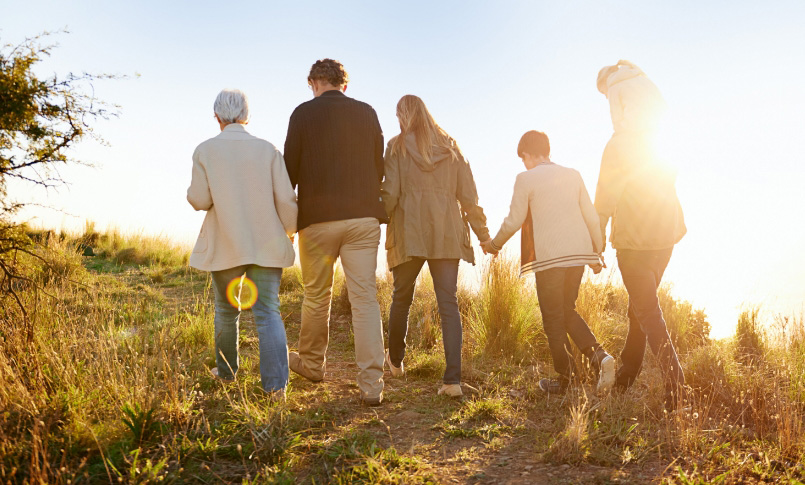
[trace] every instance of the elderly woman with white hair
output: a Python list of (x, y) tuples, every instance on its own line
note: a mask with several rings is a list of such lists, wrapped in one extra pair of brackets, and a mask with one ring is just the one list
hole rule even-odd
[(186, 197), (194, 209), (208, 212), (190, 258), (190, 266), (211, 272), (215, 298), (214, 332), (217, 367), (212, 369), (213, 375), (224, 381), (233, 382), (239, 367), (238, 342), (239, 317), (241, 310), (252, 307), (259, 340), (260, 369), (262, 388), (275, 399), (284, 400), (289, 374), (286, 333), (279, 309), (279, 290), (282, 268), (292, 266), (295, 256), (291, 238), (296, 231), (297, 215), (296, 198), (281, 153), (269, 142), (251, 135), (243, 128), (250, 118), (246, 94), (238, 90), (225, 89), (219, 93), (214, 104), (214, 113), (222, 133), (198, 145), (193, 155), (192, 181)]

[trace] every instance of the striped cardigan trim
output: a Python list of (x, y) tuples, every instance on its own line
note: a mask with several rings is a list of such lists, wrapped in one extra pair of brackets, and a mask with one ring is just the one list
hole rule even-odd
[(593, 265), (601, 262), (597, 254), (585, 254), (583, 255), (570, 255), (543, 261), (533, 261), (521, 266), (520, 271), (521, 277), (527, 273), (541, 271), (557, 267), (562, 267), (583, 266), (588, 264)]

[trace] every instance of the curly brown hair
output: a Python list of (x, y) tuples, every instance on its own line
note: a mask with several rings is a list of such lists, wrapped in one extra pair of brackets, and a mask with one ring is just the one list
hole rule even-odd
[(327, 82), (333, 86), (338, 87), (345, 85), (349, 82), (349, 77), (342, 63), (336, 60), (326, 58), (321, 60), (317, 60), (312, 66), (308, 78), (308, 82), (315, 80), (322, 80)]

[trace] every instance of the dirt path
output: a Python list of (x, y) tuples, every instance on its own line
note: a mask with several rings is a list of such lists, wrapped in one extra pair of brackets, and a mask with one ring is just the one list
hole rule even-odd
[[(292, 392), (301, 391), (314, 400), (316, 395), (329, 396), (331, 400), (318, 403), (322, 408), (336, 414), (335, 427), (342, 429), (366, 429), (376, 433), (378, 443), (385, 447), (394, 446), (399, 452), (422, 459), (441, 483), (506, 484), (531, 484), (650, 483), (659, 481), (665, 468), (663, 463), (646, 463), (621, 467), (609, 467), (590, 465), (553, 464), (544, 460), (545, 447), (544, 440), (536, 439), (542, 425), (539, 411), (533, 410), (534, 401), (546, 398), (499, 387), (492, 388), (480, 379), (470, 382), (480, 393), (467, 395), (459, 400), (436, 395), (441, 374), (421, 376), (416, 366), (409, 367), (406, 378), (394, 378), (386, 370), (383, 406), (372, 408), (361, 406), (355, 377), (358, 369), (354, 362), (349, 320), (345, 317), (335, 317), (331, 322), (331, 337), (325, 379), (322, 383), (313, 383), (293, 373), (291, 377)], [(293, 348), (298, 339), (298, 326), (289, 326), (289, 344)], [(496, 404), (503, 402), (498, 411), (491, 412), (480, 403), (490, 399)], [(558, 413), (552, 413), (547, 418), (555, 422)], [(488, 411), (471, 413), (479, 408)]]
[[(564, 427), (568, 405), (554, 398), (550, 401), (536, 390), (536, 371), (523, 369), (472, 368), (472, 360), (464, 359), (464, 379), (479, 391), (457, 400), (437, 395), (442, 370), (441, 347), (413, 350), (406, 359), (407, 373), (406, 378), (393, 378), (387, 370), (385, 378), (384, 404), (375, 408), (363, 407), (359, 400), (350, 318), (343, 305), (335, 304), (330, 326), (330, 341), (325, 381), (313, 383), (292, 372), (287, 404), (291, 411), (311, 419), (306, 446), (293, 451), (301, 458), (293, 467), (294, 478), (299, 482), (321, 481), (321, 450), (350, 433), (368, 432), (384, 450), (393, 447), (402, 456), (415, 458), (420, 468), (428, 472), (440, 483), (505, 484), (525, 484), (654, 483), (663, 476), (667, 463), (645, 459), (622, 466), (604, 462), (601, 467), (586, 459), (580, 465), (557, 462), (545, 454)], [(182, 275), (182, 284), (163, 283), (157, 286), (164, 298), (163, 305), (167, 312), (194, 312), (205, 302), (211, 309), (212, 295), (206, 288), (206, 274)], [(283, 313), (290, 349), (297, 347), (302, 294), (300, 290), (281, 295)], [(250, 312), (245, 312), (241, 322), (243, 355), (257, 361), (256, 337)], [(126, 275), (127, 284), (134, 285), (143, 278)], [(499, 378), (498, 373), (512, 373), (508, 378)]]

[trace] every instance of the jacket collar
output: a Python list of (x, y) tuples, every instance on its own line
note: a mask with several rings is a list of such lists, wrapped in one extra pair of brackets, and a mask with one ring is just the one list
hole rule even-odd
[(243, 124), (237, 123), (230, 123), (224, 127), (223, 132), (226, 132), (247, 133)]
[(618, 83), (640, 76), (645, 76), (642, 70), (636, 67), (620, 67), (619, 69), (610, 75), (607, 79), (607, 84), (608, 88)]
[(319, 95), (319, 97), (327, 96), (346, 97), (344, 93), (341, 91), (336, 89), (334, 90), (330, 90), (326, 91)]

